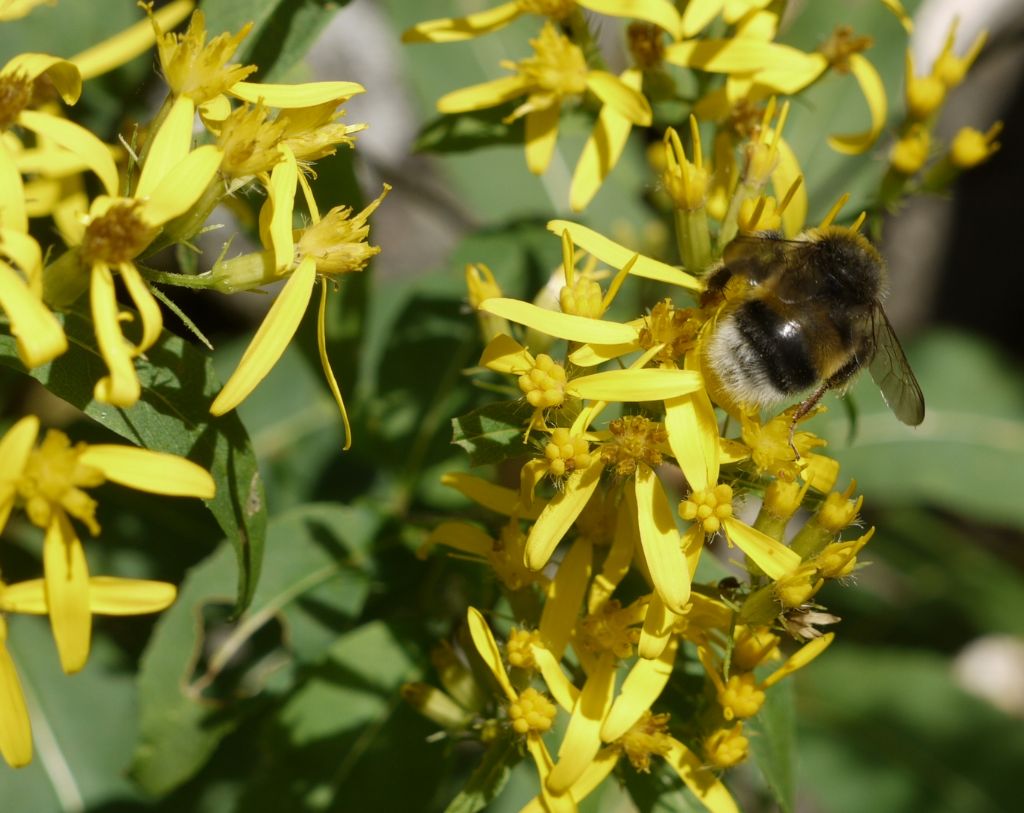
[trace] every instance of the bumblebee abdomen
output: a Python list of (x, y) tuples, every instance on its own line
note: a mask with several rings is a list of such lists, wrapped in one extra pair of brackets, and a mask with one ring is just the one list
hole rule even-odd
[(723, 388), (739, 402), (752, 405), (767, 406), (784, 400), (813, 386), (819, 379), (814, 362), (813, 351), (803, 325), (797, 320), (789, 319), (773, 310), (762, 300), (752, 300), (745, 303), (719, 320), (709, 341), (706, 353), (708, 363), (717, 375)]

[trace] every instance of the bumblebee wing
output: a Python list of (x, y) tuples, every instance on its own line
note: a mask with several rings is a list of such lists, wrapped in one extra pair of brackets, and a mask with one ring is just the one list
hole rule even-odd
[(873, 313), (874, 345), (874, 354), (869, 366), (870, 375), (879, 387), (885, 402), (898, 419), (907, 425), (916, 426), (922, 422), (925, 414), (925, 406), (922, 392), (903, 350), (887, 317), (881, 307), (877, 307)]

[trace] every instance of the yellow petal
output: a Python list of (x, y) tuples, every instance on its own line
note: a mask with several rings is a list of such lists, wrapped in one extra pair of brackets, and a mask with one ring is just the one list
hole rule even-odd
[(537, 175), (543, 174), (549, 165), (556, 145), (560, 118), (560, 107), (556, 102), (548, 105), (539, 107), (527, 113), (525, 119), (525, 149), (527, 165), (530, 172)]
[[(640, 349), (639, 345), (635, 342), (608, 344), (584, 344), (569, 354), (569, 360), (578, 367), (593, 367), (621, 357)], [(638, 326), (643, 324), (638, 322)]]
[(326, 278), (321, 281), (321, 293), (318, 310), (317, 327), (317, 336), (318, 352), (324, 374), (330, 391), (335, 400), (341, 416), (345, 438), (343, 445), (343, 452), (351, 448), (352, 438), (351, 427), (342, 395), (328, 357), (326, 342), (326, 303), (328, 284)]
[(355, 95), (365, 92), (365, 88), (358, 83), (347, 81), (325, 81), (297, 84), (276, 84), (241, 82), (232, 85), (229, 91), (231, 95), (254, 104), (261, 102), (267, 107), (287, 109), (314, 107), (334, 101), (340, 104)]
[(37, 288), (33, 283), (34, 280), (41, 278), (42, 268), (42, 253), (38, 244), (32, 236), (24, 232), (7, 228), (0, 227), (0, 255), (6, 255), (14, 264), (23, 271), (37, 294), (41, 292), (41, 279)]
[(577, 813), (577, 807), (571, 795), (567, 793), (557, 796), (546, 789), (546, 782), (552, 767), (552, 761), (542, 738), (538, 735), (533, 734), (526, 737), (526, 745), (536, 766), (540, 783), (542, 801), (541, 808), (546, 813)]
[(4, 262), (0, 261), (0, 309), (7, 315), (10, 333), (15, 337), (19, 357), (29, 370), (46, 363), (67, 351), (67, 342), (62, 326), (55, 316), (29, 288), (18, 273)]
[(657, 592), (651, 595), (637, 647), (638, 656), (644, 660), (654, 660), (662, 656), (672, 640), (672, 634), (678, 616), (667, 608)]
[(707, 26), (722, 10), (725, 0), (689, 0), (681, 17), (681, 35), (685, 38), (693, 37)]
[(139, 312), (142, 329), (142, 335), (136, 350), (136, 354), (141, 353), (153, 346), (160, 336), (162, 328), (162, 313), (148, 286), (132, 263), (121, 263), (118, 268), (133, 303)]
[(3, 213), (3, 219), (2, 224), (5, 229), (24, 233), (28, 232), (28, 217), (26, 211), (25, 189), (15, 159), (11, 154), (2, 137), (0, 137), (0, 209)]
[(785, 677), (810, 663), (830, 645), (834, 638), (834, 633), (828, 633), (809, 642), (796, 651), (782, 666), (766, 678), (761, 684), (766, 688), (775, 684)]
[(802, 563), (799, 554), (769, 536), (734, 518), (730, 518), (723, 521), (726, 535), (731, 543), (735, 545), (771, 579), (779, 579), (796, 569)]
[(88, 445), (80, 459), (82, 464), (100, 469), (106, 479), (124, 486), (151, 493), (172, 496), (189, 496), (204, 499), (213, 499), (216, 489), (214, 480), (204, 468), (180, 456), (131, 446), (112, 444)]
[(576, 470), (566, 479), (564, 488), (544, 507), (530, 531), (525, 547), (525, 565), (535, 571), (542, 569), (547, 563), (558, 544), (578, 517), (597, 487), (604, 466), (598, 458), (585, 468)]
[[(604, 105), (601, 109), (593, 130), (588, 138), (574, 172), (570, 190), (570, 206), (575, 211), (580, 211), (588, 205), (621, 156), (632, 128), (632, 122), (611, 105)], [(622, 75), (623, 84), (638, 92), (642, 84), (643, 72), (636, 68), (625, 71)]]
[(611, 107), (632, 123), (641, 126), (650, 126), (652, 119), (652, 111), (649, 103), (643, 94), (626, 83), (613, 74), (603, 71), (588, 71), (586, 78), (587, 87), (606, 105)]
[(517, 2), (508, 2), (491, 9), (485, 10), (459, 18), (445, 18), (423, 21), (404, 31), (401, 38), (403, 43), (442, 42), (461, 41), (486, 34), (501, 28), (522, 14)]
[(440, 113), (451, 114), (485, 109), (503, 104), (508, 101), (526, 93), (530, 86), (530, 81), (517, 75), (504, 77), (453, 91), (441, 97), (437, 102), (437, 109)]
[(575, 802), (581, 802), (600, 786), (603, 781), (607, 778), (615, 767), (621, 755), (621, 751), (615, 747), (602, 749), (590, 763), (582, 775), (572, 787), (569, 792)]
[(475, 608), (469, 607), (467, 613), (467, 619), (470, 632), (475, 648), (499, 684), (508, 699), (513, 702), (517, 699), (517, 695), (510, 682), (504, 666), (499, 648), (483, 615)]
[(570, 380), (566, 385), (566, 392), (580, 398), (592, 400), (639, 402), (669, 399), (701, 389), (703, 379), (697, 371), (657, 368), (611, 370), (592, 374)]
[(784, 59), (769, 67), (754, 73), (752, 77), (757, 84), (779, 94), (792, 95), (797, 93), (810, 85), (824, 73), (828, 66), (828, 60), (820, 53), (802, 54), (806, 58), (802, 63), (798, 60)]
[(615, 686), (615, 662), (613, 658), (606, 656), (601, 658), (597, 669), (588, 676), (579, 695), (558, 752), (558, 760), (547, 777), (546, 786), (551, 793), (558, 795), (565, 794), (581, 777), (601, 748), (601, 731), (603, 722), (612, 704)]
[[(139, 199), (150, 197), (163, 179), (167, 177), (188, 154), (191, 144), (195, 109), (193, 100), (183, 95), (176, 98), (152, 140), (138, 182), (134, 196)], [(182, 177), (176, 174), (176, 180), (182, 181)]]
[(606, 15), (636, 19), (652, 23), (660, 27), (675, 38), (679, 36), (680, 26), (680, 15), (670, 0), (578, 0), (578, 5), (591, 11)]
[(910, 35), (913, 31), (913, 22), (899, 0), (880, 0), (899, 20), (905, 31)]
[(45, 583), (44, 579), (33, 579), (4, 586), (0, 591), (0, 610), (7, 613), (43, 615), (48, 613)]
[[(121, 66), (153, 47), (155, 40), (154, 24), (148, 19), (144, 19), (130, 27), (69, 59), (78, 69), (83, 80), (94, 78)], [(153, 13), (153, 19), (162, 31), (170, 31), (189, 15), (195, 5), (193, 0), (174, 0)]]
[(93, 388), (96, 400), (116, 406), (126, 407), (134, 405), (140, 396), (141, 388), (135, 372), (130, 345), (124, 338), (121, 332), (119, 312), (112, 275), (105, 265), (96, 262), (91, 269), (90, 294), (91, 313), (99, 351), (110, 374), (100, 379)]
[(153, 613), (165, 609), (173, 603), (176, 597), (176, 587), (172, 584), (159, 581), (98, 576), (91, 578), (89, 589), (89, 603), (93, 613), (117, 616), (126, 616)]
[(690, 594), (691, 575), (681, 548), (672, 510), (662, 487), (655, 473), (646, 464), (639, 464), (635, 478), (635, 498), (640, 540), (645, 558), (655, 590), (668, 609), (678, 614), (683, 613)]
[[(747, 38), (713, 39), (690, 40), (672, 44), (665, 48), (665, 61), (684, 67), (696, 68), (710, 72), (730, 74), (755, 74), (767, 70), (776, 71), (805, 72), (818, 65), (819, 60), (813, 56), (790, 46)], [(822, 68), (816, 73), (821, 74)]]
[[(562, 220), (552, 220), (547, 225), (548, 230), (558, 235), (564, 230), (568, 231), (575, 245), (585, 250), (603, 262), (614, 268), (622, 268), (636, 256), (635, 252), (610, 240), (602, 235), (581, 225)], [(700, 291), (704, 287), (696, 278), (679, 269), (640, 254), (630, 272), (633, 275), (677, 285), (690, 290)]]
[(478, 527), (463, 522), (451, 521), (446, 521), (437, 526), (431, 533), (427, 540), (427, 546), (442, 544), (468, 554), (484, 558), (492, 551), (495, 542), (488, 534)]
[(549, 465), (546, 458), (535, 458), (526, 462), (520, 470), (520, 498), (524, 505), (532, 504), (536, 488), (547, 474), (549, 470)]
[(91, 615), (89, 607), (89, 576), (83, 549), (69, 521), (62, 511), (56, 511), (46, 534), (43, 547), (46, 595), (51, 626), (63, 670), (69, 674), (79, 671), (88, 659), (91, 634)]
[[(780, 138), (777, 145), (779, 158), (777, 166), (771, 176), (772, 185), (777, 199), (781, 201), (802, 173), (797, 157), (786, 141)], [(808, 211), (808, 198), (806, 183), (800, 183), (782, 214), (783, 231), (786, 238), (791, 238), (803, 231)]]
[(268, 188), (268, 201), (272, 206), (268, 234), (274, 254), (276, 268), (281, 271), (291, 265), (294, 260), (293, 218), (294, 202), (298, 172), (297, 162), (291, 149), (284, 145), (280, 148), (284, 159), (274, 166)]
[(617, 512), (615, 529), (610, 547), (602, 565), (601, 572), (595, 576), (589, 592), (587, 608), (590, 613), (597, 611), (612, 595), (619, 584), (629, 571), (631, 562), (638, 543), (636, 524), (632, 515), (622, 505)]
[(27, 765), (32, 760), (32, 740), (30, 722), (22, 688), (14, 663), (5, 645), (6, 635), (6, 622), (0, 617), (0, 719), (3, 723), (0, 727), (0, 753), (8, 764), (15, 768)]
[(800, 473), (801, 479), (810, 483), (811, 487), (822, 493), (827, 493), (833, 489), (839, 474), (839, 463), (834, 459), (825, 455), (812, 454), (806, 455), (807, 465)]
[(296, 331), (308, 305), (315, 279), (316, 267), (312, 257), (305, 257), (288, 280), (270, 309), (245, 352), (238, 366), (209, 408), (212, 415), (221, 415), (233, 409), (246, 398), (267, 375), (283, 353)]
[(672, 640), (657, 659), (639, 659), (630, 670), (622, 684), (619, 694), (616, 698), (601, 728), (601, 738), (606, 742), (612, 742), (620, 738), (635, 724), (660, 696), (671, 675), (678, 650), (678, 641)]
[(520, 300), (495, 297), (483, 301), (478, 308), (483, 311), (529, 327), (547, 335), (572, 341), (601, 343), (634, 342), (638, 336), (638, 330), (628, 325), (548, 310)]
[(217, 174), (222, 158), (220, 149), (212, 145), (205, 145), (191, 152), (158, 184), (145, 204), (144, 215), (147, 221), (154, 225), (161, 225), (186, 212), (195, 204)]
[(871, 120), (870, 128), (864, 132), (829, 136), (828, 143), (833, 149), (844, 154), (859, 154), (865, 152), (874, 144), (884, 127), (887, 113), (887, 105), (884, 84), (872, 63), (860, 54), (851, 54), (849, 58), (849, 66), (860, 87), (868, 106)]
[(726, 787), (698, 757), (681, 743), (672, 738), (670, 748), (665, 757), (670, 766), (674, 769), (686, 785), (711, 813), (739, 813), (739, 808)]
[(119, 178), (115, 162), (108, 147), (89, 131), (74, 122), (44, 113), (24, 109), (18, 116), (17, 122), (28, 129), (77, 155), (99, 178), (107, 194), (111, 196), (117, 196)]
[(571, 712), (579, 695), (579, 691), (572, 683), (562, 670), (558, 660), (549, 650), (542, 646), (533, 645), (531, 648), (533, 653), (535, 663), (548, 688), (549, 692), (561, 708), (567, 712)]
[(198, 111), (204, 123), (214, 125), (214, 129), (219, 129), (218, 124), (226, 119), (230, 114), (232, 110), (232, 106), (230, 101), (227, 96), (220, 94), (198, 106)]
[(487, 509), (506, 516), (514, 516), (526, 519), (537, 519), (548, 503), (536, 498), (530, 507), (525, 507), (521, 504), (518, 491), (500, 486), (482, 478), (460, 472), (445, 473), (441, 479), (442, 484), (452, 487), (468, 498)]
[(717, 418), (705, 390), (701, 389), (690, 394), (665, 400), (665, 423), (669, 445), (689, 484), (695, 490), (702, 490), (717, 483), (720, 464), (720, 449)]
[(39, 419), (33, 415), (28, 415), (18, 420), (0, 439), (0, 481), (13, 481), (21, 478), (25, 465), (37, 439), (39, 428)]
[(539, 624), (539, 633), (544, 647), (557, 659), (561, 658), (577, 620), (590, 577), (592, 564), (592, 543), (584, 538), (577, 538), (559, 565), (555, 577), (548, 585), (546, 600)]
[(528, 372), (534, 365), (535, 359), (525, 348), (509, 336), (505, 334), (499, 334), (488, 343), (480, 359), (480, 365), (501, 373), (519, 375)]
[(39, 53), (22, 53), (11, 58), (0, 71), (0, 75), (21, 74), (32, 81), (45, 74), (66, 104), (72, 105), (76, 103), (81, 93), (82, 79), (78, 69), (73, 63), (55, 56)]

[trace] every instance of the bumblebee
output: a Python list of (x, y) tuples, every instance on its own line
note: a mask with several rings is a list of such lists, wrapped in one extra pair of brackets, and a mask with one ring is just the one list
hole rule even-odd
[(713, 385), (736, 404), (746, 407), (768, 408), (809, 392), (794, 414), (793, 424), (809, 412), (828, 390), (845, 388), (857, 372), (867, 366), (887, 405), (901, 422), (914, 427), (922, 422), (925, 412), (923, 394), (881, 304), (886, 292), (887, 277), (884, 262), (875, 248), (861, 234), (841, 226), (809, 230), (792, 241), (773, 231), (737, 236), (724, 250), (722, 265), (710, 275), (700, 305), (718, 312), (703, 346), (703, 366)]

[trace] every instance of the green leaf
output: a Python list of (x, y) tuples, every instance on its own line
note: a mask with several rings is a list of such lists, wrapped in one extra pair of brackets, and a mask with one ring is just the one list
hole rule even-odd
[(323, 29), (348, 0), (255, 0), (242, 4), (229, 0), (204, 0), (202, 7), (207, 16), (207, 28), (211, 37), (225, 31), (236, 32), (247, 22), (253, 22), (252, 30), (235, 55), (235, 61), (256, 64), (261, 69), (254, 79), (263, 82), (280, 82), (290, 75), (295, 67), (300, 64)]
[(1019, 497), (1020, 472), (1024, 471), (1024, 385), (1014, 363), (974, 336), (937, 330), (910, 347), (909, 356), (925, 396), (927, 413), (923, 424), (915, 429), (902, 425), (883, 404), (877, 389), (865, 374), (853, 391), (859, 410), (856, 438), (845, 448), (848, 425), (840, 409), (833, 409), (810, 425), (812, 429), (830, 441), (829, 451), (841, 462), (845, 476), (854, 477), (869, 503), (897, 505), (921, 501), (993, 524), (1002, 523), (1024, 528), (1024, 502)]
[(523, 441), (523, 429), (533, 410), (523, 401), (507, 401), (488, 404), (467, 414), (452, 420), (453, 436), (452, 442), (469, 452), (471, 466), (475, 466), (496, 463), (526, 454), (531, 448)]
[(463, 789), (445, 809), (444, 813), (476, 813), (481, 810), (498, 795), (507, 783), (511, 772), (511, 765), (519, 761), (520, 757), (516, 744), (512, 738), (507, 737), (495, 740), (485, 754), (481, 762), (471, 776)]
[[(30, 374), (46, 388), (115, 433), (142, 447), (183, 456), (208, 469), (217, 484), (216, 496), (206, 503), (234, 549), (237, 561), (237, 612), (250, 603), (260, 574), (266, 528), (265, 498), (257, 464), (247, 433), (239, 418), (232, 413), (215, 419), (207, 410), (220, 385), (208, 356), (184, 340), (164, 330), (159, 341), (135, 362), (143, 392), (139, 402), (131, 408), (118, 408), (92, 400), (94, 385), (107, 371), (98, 350), (90, 318), (71, 311), (62, 318), (70, 349), (55, 361), (32, 370)], [(23, 371), (12, 336), (0, 333), (0, 363)]]
[(510, 124), (503, 121), (508, 112), (507, 106), (484, 111), (441, 116), (425, 124), (416, 139), (414, 149), (421, 152), (449, 153), (460, 152), (498, 144), (523, 144), (524, 127), (522, 118)]
[(765, 702), (757, 716), (746, 723), (751, 752), (772, 794), (783, 813), (792, 813), (795, 805), (795, 751), (796, 747), (794, 689), (794, 681), (786, 680), (768, 690)]
[[(242, 697), (215, 704), (203, 693), (220, 668), (230, 665), (237, 669), (236, 653), (261, 627), (276, 619), (282, 626), (287, 657), (298, 662), (318, 661), (343, 626), (360, 612), (368, 592), (368, 550), (379, 521), (368, 509), (309, 504), (275, 519), (268, 529), (267, 573), (257, 589), (250, 608), (225, 635), (207, 641), (198, 622), (205, 607), (227, 600), (222, 587), (232, 565), (225, 549), (218, 552), (192, 570), (182, 586), (177, 604), (161, 617), (142, 661), (139, 682), (142, 739), (133, 764), (133, 775), (148, 792), (161, 795), (185, 781), (203, 765), (222, 738), (232, 730), (249, 710)], [(255, 678), (245, 687), (250, 693), (266, 679), (265, 662), (254, 664)], [(200, 657), (204, 657), (207, 669), (201, 676), (193, 674)]]
[[(61, 670), (46, 619), (18, 616), (10, 618), (7, 645), (16, 663), (32, 719), (35, 748), (32, 764), (16, 771), (4, 765), (0, 771), (0, 798), (4, 810), (21, 810), (42, 813), (100, 808), (104, 803), (123, 802), (138, 795), (124, 775), (137, 733), (136, 696), (132, 678), (125, 670), (124, 657), (101, 631), (95, 636), (89, 661), (83, 670), (69, 679)], [(96, 624), (100, 631), (111, 622), (99, 619)], [(128, 623), (145, 626), (142, 619), (130, 619)]]
[(625, 783), (633, 802), (640, 813), (707, 813), (705, 806), (687, 789), (683, 785), (677, 775), (660, 760), (654, 759), (651, 764), (651, 773), (640, 773), (628, 767), (624, 773)]

